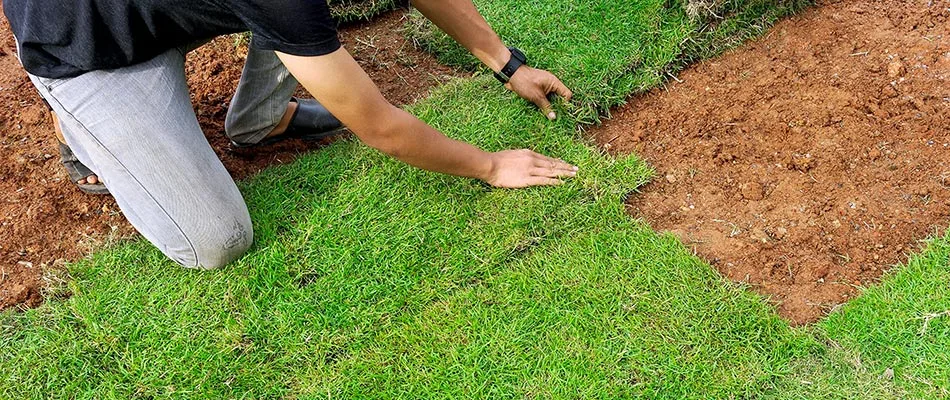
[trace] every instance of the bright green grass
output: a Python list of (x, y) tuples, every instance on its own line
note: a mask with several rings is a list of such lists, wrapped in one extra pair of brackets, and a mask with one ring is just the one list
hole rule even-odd
[[(807, 331), (813, 334), (823, 345), (819, 352), (792, 361), (792, 373), (781, 378), (769, 393), (769, 398), (795, 399), (826, 398), (849, 399), (933, 399), (950, 397), (950, 326), (947, 313), (950, 308), (950, 268), (947, 261), (950, 256), (950, 233), (929, 242), (920, 254), (913, 256), (907, 264), (896, 268), (886, 276), (880, 285), (867, 289), (862, 295)], [(891, 378), (885, 374), (888, 369), (894, 372)]]
[(881, 285), (869, 289), (861, 296), (821, 323), (820, 328), (826, 332), (829, 338), (862, 355), (868, 371), (879, 377), (888, 367), (894, 371), (894, 383), (915, 398), (950, 398), (950, 269), (947, 264), (950, 253), (950, 236), (945, 236), (930, 242), (922, 254), (912, 257), (908, 264), (887, 277)]
[[(610, 2), (586, 1), (522, 1), (486, 0), (475, 3), (505, 42), (524, 50), (532, 65), (554, 71), (575, 93), (576, 108), (571, 112), (580, 123), (595, 123), (612, 107), (623, 103), (632, 94), (654, 87), (684, 66), (686, 62), (716, 54), (762, 32), (781, 16), (790, 14), (806, 4), (806, 0), (759, 0), (729, 1), (722, 11), (730, 17), (712, 27), (689, 21), (678, 1), (634, 0)], [(408, 34), (419, 45), (436, 54), (443, 63), (469, 68), (477, 68), (478, 60), (415, 12)]]
[[(792, 9), (751, 1), (716, 29), (700, 32), (675, 3), (554, 0), (519, 2), (484, 0), (478, 4), (504, 36), (563, 77), (578, 95), (578, 104), (552, 123), (486, 76), (450, 83), (410, 110), (448, 134), (491, 149), (528, 147), (578, 163), (582, 173), (563, 187), (514, 191), (490, 189), (476, 182), (414, 170), (353, 142), (340, 142), (286, 166), (274, 168), (241, 185), (255, 221), (256, 246), (245, 259), (219, 272), (194, 272), (175, 267), (142, 240), (107, 249), (71, 267), (71, 299), (50, 301), (36, 310), (0, 315), (0, 398), (458, 398), (539, 397), (613, 398), (898, 397), (903, 393), (940, 394), (947, 381), (947, 317), (935, 317), (921, 335), (920, 313), (947, 310), (945, 243), (815, 329), (791, 330), (760, 298), (722, 278), (671, 237), (658, 235), (623, 213), (622, 198), (651, 177), (651, 170), (635, 157), (611, 158), (582, 143), (575, 127), (634, 91), (654, 85), (684, 60), (701, 56), (690, 43), (721, 43), (764, 28), (763, 24)], [(887, 366), (897, 371), (894, 384), (878, 378)], [(890, 299), (905, 291), (915, 295), (910, 300)]]

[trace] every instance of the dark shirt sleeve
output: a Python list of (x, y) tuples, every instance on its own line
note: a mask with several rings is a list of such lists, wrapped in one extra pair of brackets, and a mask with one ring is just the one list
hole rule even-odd
[(246, 0), (231, 3), (239, 17), (243, 20), (252, 34), (252, 46), (258, 49), (271, 50), (298, 56), (317, 56), (332, 53), (341, 47), (337, 30), (337, 23), (331, 15), (326, 0)]

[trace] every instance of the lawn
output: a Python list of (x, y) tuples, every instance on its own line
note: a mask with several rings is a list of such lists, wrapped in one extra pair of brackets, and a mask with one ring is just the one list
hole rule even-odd
[[(671, 236), (659, 234), (624, 213), (622, 200), (652, 177), (652, 169), (634, 156), (612, 158), (586, 143), (577, 127), (594, 122), (629, 95), (657, 85), (689, 61), (710, 56), (755, 34), (805, 4), (756, 0), (725, 2), (712, 9), (726, 21), (688, 16), (682, 4), (666, 1), (548, 0), (522, 1), (478, 0), (478, 6), (505, 40), (526, 50), (535, 65), (555, 71), (576, 93), (575, 104), (558, 104), (561, 118), (550, 122), (486, 74), (450, 82), (408, 109), (446, 134), (495, 150), (523, 146), (579, 164), (580, 175), (563, 186), (513, 191), (488, 188), (481, 183), (412, 169), (353, 141), (340, 142), (240, 184), (254, 218), (257, 243), (249, 256), (221, 271), (201, 272), (179, 269), (141, 239), (112, 246), (70, 267), (65, 301), (53, 295), (40, 309), (0, 314), (0, 398), (567, 398), (931, 398), (946, 395), (950, 384), (950, 269), (950, 237), (941, 237), (875, 287), (816, 326), (791, 329), (759, 295), (726, 280)], [(410, 35), (446, 62), (471, 67), (473, 61), (425, 24), (414, 20)]]

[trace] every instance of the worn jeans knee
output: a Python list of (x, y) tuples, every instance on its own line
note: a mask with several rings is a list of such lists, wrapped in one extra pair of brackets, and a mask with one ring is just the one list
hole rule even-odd
[(218, 269), (240, 258), (249, 250), (253, 242), (253, 232), (251, 220), (246, 212), (241, 215), (233, 215), (230, 221), (218, 221), (215, 226), (210, 226), (206, 229), (186, 229), (195, 233), (188, 238), (190, 252), (189, 257), (170, 256), (185, 267), (206, 270)]

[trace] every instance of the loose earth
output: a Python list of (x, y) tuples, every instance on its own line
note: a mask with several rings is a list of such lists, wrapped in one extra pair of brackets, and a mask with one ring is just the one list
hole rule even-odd
[(657, 169), (658, 178), (629, 199), (629, 212), (648, 221), (654, 228), (674, 233), (731, 280), (745, 283), (773, 300), (780, 314), (798, 325), (815, 321), (859, 293), (860, 289), (875, 284), (884, 272), (920, 248), (920, 241), (945, 230), (950, 212), (950, 1), (889, 0), (885, 1), (823, 1), (816, 7), (777, 24), (766, 36), (726, 54), (691, 67), (665, 86), (637, 97), (613, 113), (613, 118), (591, 132), (599, 144), (613, 153), (638, 153)]

